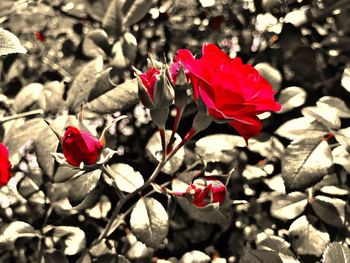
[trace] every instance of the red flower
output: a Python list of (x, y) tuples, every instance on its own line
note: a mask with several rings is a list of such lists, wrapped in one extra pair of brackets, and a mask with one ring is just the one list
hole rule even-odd
[(6, 185), (12, 176), (11, 168), (11, 164), (8, 158), (8, 150), (4, 145), (0, 143), (0, 187)]
[(266, 111), (278, 111), (281, 107), (274, 99), (274, 92), (270, 84), (260, 75), (258, 71), (248, 64), (243, 64), (240, 58), (230, 59), (229, 56), (213, 44), (204, 44), (202, 50), (202, 57), (199, 59), (195, 59), (189, 50), (184, 49), (179, 51), (174, 61), (180, 61), (186, 70), (188, 70), (193, 87), (194, 100), (198, 102), (199, 98), (206, 105), (208, 114), (217, 122), (227, 122), (236, 129), (239, 134), (247, 140), (251, 137), (259, 134), (262, 127), (261, 121), (256, 116)]
[[(157, 77), (161, 76), (160, 75), (160, 71), (157, 69), (153, 67), (151, 68), (149, 68), (147, 72), (144, 73), (139, 75), (140, 78), (144, 87), (146, 88), (148, 95), (152, 101), (154, 100), (154, 96), (155, 88)], [(142, 99), (142, 96), (139, 97)]]
[(46, 39), (45, 38), (45, 37), (41, 32), (37, 31), (35, 33), (34, 31), (35, 38), (39, 41), (43, 43), (44, 43)]
[(62, 147), (63, 153), (68, 163), (74, 166), (79, 166), (81, 162), (87, 165), (92, 165), (96, 163), (100, 156), (103, 146), (100, 141), (93, 136), (89, 133), (85, 131), (80, 130), (73, 126), (69, 126), (66, 131), (62, 139)]
[(190, 198), (192, 203), (198, 207), (203, 207), (209, 204), (218, 203), (221, 205), (225, 199), (226, 195), (226, 187), (221, 181), (208, 177), (210, 178), (205, 178), (195, 179), (191, 185), (187, 188), (186, 193)]

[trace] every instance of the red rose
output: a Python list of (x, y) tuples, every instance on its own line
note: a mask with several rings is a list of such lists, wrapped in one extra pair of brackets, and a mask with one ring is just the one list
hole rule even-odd
[(216, 179), (210, 178), (199, 178), (201, 179), (196, 179), (190, 185), (186, 191), (187, 196), (191, 199), (192, 204), (196, 205), (198, 207), (203, 207), (209, 204), (218, 203), (221, 205), (225, 199), (226, 195), (226, 186), (220, 181)]
[(12, 176), (11, 168), (11, 164), (8, 158), (8, 150), (4, 145), (0, 143), (0, 187), (6, 185)]
[(147, 72), (144, 73), (139, 75), (140, 79), (141, 79), (142, 83), (146, 89), (149, 96), (152, 101), (154, 100), (154, 96), (155, 86), (157, 78), (158, 77), (160, 76), (160, 71), (157, 69), (153, 67), (151, 68), (149, 68)]
[(69, 126), (66, 131), (62, 139), (62, 147), (63, 153), (68, 163), (74, 166), (79, 166), (81, 162), (87, 165), (92, 165), (96, 163), (100, 156), (103, 146), (100, 141), (89, 133), (85, 131), (80, 130), (73, 126)]
[(191, 53), (185, 49), (179, 51), (174, 61), (180, 61), (189, 74), (193, 87), (194, 100), (198, 102), (199, 98), (205, 104), (208, 114), (217, 122), (227, 122), (236, 129), (239, 134), (247, 140), (251, 137), (259, 134), (262, 127), (261, 121), (256, 116), (266, 111), (278, 111), (281, 107), (274, 99), (274, 92), (270, 84), (260, 75), (258, 71), (248, 64), (243, 64), (240, 58), (230, 59), (230, 57), (213, 44), (204, 44), (202, 50), (202, 57), (196, 60)]

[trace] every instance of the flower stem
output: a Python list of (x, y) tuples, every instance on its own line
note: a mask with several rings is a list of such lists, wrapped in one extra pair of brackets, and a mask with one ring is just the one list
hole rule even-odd
[(166, 160), (168, 160), (173, 157), (172, 156), (176, 154), (176, 152), (188, 142), (197, 132), (196, 130), (192, 128), (185, 136), (183, 140), (170, 151), (167, 155)]
[(101, 169), (104, 173), (105, 174), (111, 179), (112, 183), (112, 184), (116, 190), (116, 192), (119, 198), (121, 199), (125, 196), (123, 192), (120, 190), (115, 181), (113, 174), (114, 173), (112, 169), (108, 166), (103, 165), (102, 164)]
[(166, 155), (166, 145), (165, 130), (164, 128), (159, 128), (159, 132), (161, 141), (162, 151), (162, 160), (164, 160)]
[(170, 137), (169, 142), (167, 146), (167, 153), (171, 151), (172, 149), (172, 147), (175, 141), (175, 135), (179, 126), (180, 121), (183, 113), (183, 107), (178, 107), (177, 105), (176, 110), (176, 114), (175, 119), (173, 124), (172, 133)]
[(13, 120), (33, 115), (40, 115), (44, 113), (44, 111), (40, 109), (36, 110), (35, 110), (27, 112), (16, 114), (9, 116), (4, 117), (0, 117), (0, 123), (2, 123)]

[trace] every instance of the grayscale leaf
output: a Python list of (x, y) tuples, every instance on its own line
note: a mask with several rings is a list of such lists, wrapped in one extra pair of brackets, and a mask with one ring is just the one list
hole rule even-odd
[(312, 203), (311, 201), (311, 205), (316, 215), (324, 222), (334, 227), (341, 228), (346, 227), (344, 226), (345, 220), (345, 216), (346, 202), (340, 199), (336, 198), (332, 198), (325, 196), (320, 195), (315, 197), (314, 197)]
[(280, 158), (280, 157), (284, 151), (284, 145), (274, 136), (264, 133), (260, 133), (259, 135), (249, 140), (248, 149), (251, 151), (259, 153), (260, 155), (269, 159), (276, 157)]
[(267, 172), (260, 167), (252, 165), (247, 164), (245, 167), (244, 172), (243, 170), (242, 176), (248, 180), (248, 181), (251, 180), (262, 178), (268, 176)]
[(302, 117), (298, 118), (287, 121), (278, 128), (275, 132), (276, 134), (280, 136), (288, 139), (291, 140), (299, 139), (307, 137), (308, 138), (321, 138), (325, 135), (329, 133), (328, 129), (322, 124), (316, 121), (312, 118), (306, 117)]
[(94, 29), (90, 31), (89, 31), (85, 37), (82, 44), (82, 51), (86, 56), (91, 58), (95, 58), (102, 55), (102, 56), (106, 55), (107, 52), (109, 52), (110, 46), (107, 33), (102, 29)]
[(123, 9), (125, 16), (123, 22), (123, 24), (127, 27), (128, 27), (140, 21), (148, 12), (152, 4), (152, 1), (146, 0), (129, 0), (125, 1), (124, 6), (128, 6), (128, 10)]
[(210, 257), (206, 254), (198, 250), (192, 250), (192, 251), (185, 253), (181, 258), (179, 262), (180, 263), (208, 263), (211, 261)]
[(339, 129), (341, 125), (341, 121), (337, 113), (337, 110), (333, 108), (328, 107), (310, 106), (311, 107), (306, 107), (302, 109), (302, 114), (306, 117), (311, 117), (321, 123), (325, 126), (332, 129)]
[[(69, 262), (65, 255), (61, 252), (57, 250), (53, 249), (54, 250), (48, 250), (44, 253), (43, 257), (44, 259), (44, 263), (58, 263), (56, 262), (65, 263), (69, 263)], [(88, 262), (83, 262), (86, 263)]]
[(119, 0), (112, 0), (103, 19), (102, 24), (104, 29), (105, 29), (109, 36), (114, 37), (116, 40), (120, 37), (123, 30), (124, 25), (123, 23), (124, 15), (122, 11), (123, 1)]
[(39, 234), (32, 226), (25, 222), (19, 221), (15, 221), (3, 227), (0, 234), (0, 248), (5, 247), (14, 249), (15, 241), (19, 238), (31, 238), (37, 236), (39, 236)]
[(241, 260), (240, 259), (240, 263), (283, 263), (277, 252), (265, 250), (258, 249), (254, 250), (250, 249), (245, 251), (243, 256)]
[[(332, 185), (325, 185), (319, 190), (323, 193), (328, 195), (337, 196), (344, 196), (349, 195), (350, 192), (349, 189), (346, 189), (342, 188)], [(350, 159), (350, 156), (349, 157)]]
[(280, 111), (276, 113), (285, 113), (304, 104), (306, 100), (307, 94), (304, 89), (295, 86), (291, 86), (281, 90), (280, 94), (278, 98), (278, 102), (280, 103), (282, 107)]
[(139, 101), (137, 79), (133, 79), (125, 82), (121, 84), (93, 100), (84, 105), (84, 109), (100, 114), (109, 114), (124, 110), (134, 105)]
[(337, 97), (328, 96), (324, 96), (317, 101), (317, 106), (329, 108), (332, 108), (336, 110), (339, 117), (344, 118), (350, 118), (350, 110), (343, 100)]
[(350, 127), (346, 127), (348, 128), (341, 129), (335, 132), (334, 134), (336, 138), (337, 141), (345, 148), (346, 148), (350, 147)]
[(18, 113), (28, 110), (32, 106), (37, 103), (40, 95), (44, 87), (41, 83), (32, 83), (22, 88), (18, 94), (16, 95), (15, 100), (13, 106), (15, 111)]
[(78, 110), (81, 103), (85, 101), (86, 102), (92, 89), (94, 88), (97, 80), (103, 68), (103, 58), (104, 57), (100, 56), (95, 59), (84, 65), (80, 71), (74, 79), (72, 84), (67, 94), (67, 105), (70, 110), (74, 111)]
[(346, 148), (341, 145), (337, 147), (332, 150), (333, 162), (336, 164), (341, 165), (349, 174), (350, 172), (350, 155)]
[(258, 234), (256, 240), (256, 244), (258, 249), (272, 250), (278, 253), (279, 253), (291, 256), (295, 256), (291, 250), (290, 251), (291, 244), (283, 239), (282, 237), (272, 235), (268, 235), (264, 232)]
[(272, 203), (270, 209), (271, 215), (276, 218), (281, 219), (279, 220), (285, 221), (296, 218), (298, 216), (302, 214), (308, 202), (307, 200), (307, 196), (303, 193), (299, 192), (294, 192), (287, 195), (282, 195), (272, 199)]
[(314, 255), (318, 257), (321, 256), (328, 243), (330, 242), (330, 237), (328, 233), (317, 229), (310, 223), (305, 215), (300, 217), (293, 222), (290, 226), (289, 231), (289, 237), (291, 238), (291, 242), (294, 249), (298, 255)]
[(144, 184), (144, 180), (141, 174), (133, 169), (130, 165), (122, 163), (118, 163), (111, 165), (111, 170), (112, 168), (114, 180), (117, 185), (119, 189), (125, 192), (130, 193), (134, 191), (140, 187)]
[(16, 35), (15, 35), (9, 31), (4, 29), (0, 27), (0, 56), (16, 53), (27, 53), (27, 51), (22, 45)]
[(323, 254), (323, 263), (350, 263), (350, 249), (347, 247), (336, 242), (332, 242), (334, 243), (329, 244), (325, 250)]
[(148, 246), (156, 248), (161, 244), (168, 233), (169, 224), (168, 219), (169, 221), (168, 215), (166, 211), (159, 201), (153, 198), (144, 197), (139, 200), (134, 208), (131, 213), (130, 220), (131, 230), (138, 240), (144, 243)]
[(350, 65), (347, 65), (344, 70), (342, 76), (341, 80), (341, 84), (349, 93), (350, 91)]
[(73, 178), (69, 181), (70, 187), (69, 195), (69, 199), (70, 203), (74, 206), (78, 204), (96, 187), (99, 180), (102, 172), (99, 168), (90, 172), (85, 173), (77, 177)]
[(86, 240), (85, 232), (81, 230), (81, 229), (77, 227), (65, 226), (55, 226), (49, 225), (44, 228), (43, 232), (45, 233), (47, 242), (52, 243), (53, 241), (56, 248), (61, 250), (65, 255), (74, 255), (78, 253), (85, 248)]
[(62, 106), (63, 102), (63, 98), (65, 87), (65, 86), (63, 82), (56, 81), (46, 82), (43, 89), (39, 96), (38, 103), (39, 107), (45, 111), (46, 113), (50, 113), (55, 114), (59, 111)]
[(285, 183), (287, 192), (300, 190), (304, 190), (320, 181), (324, 176), (331, 172), (333, 163), (331, 150), (327, 142), (321, 139), (314, 139), (307, 138), (291, 142), (283, 154), (281, 161), (282, 171), (282, 176)]

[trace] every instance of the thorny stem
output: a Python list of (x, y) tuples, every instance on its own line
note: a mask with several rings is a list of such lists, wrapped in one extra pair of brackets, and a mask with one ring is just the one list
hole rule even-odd
[(180, 143), (172, 149), (172, 150), (165, 158), (160, 161), (152, 174), (146, 182), (142, 186), (120, 199), (119, 203), (117, 205), (112, 213), (111, 217), (107, 224), (107, 225), (100, 235), (90, 246), (91, 247), (99, 243), (109, 235), (114, 222), (119, 216), (118, 222), (122, 222), (122, 218), (126, 215), (125, 214), (119, 215), (125, 203), (126, 203), (132, 198), (137, 195), (145, 189), (150, 186), (152, 182), (156, 179), (164, 165), (173, 157), (180, 148), (184, 146), (187, 141), (193, 137), (196, 133), (195, 129), (191, 129)]
[(169, 140), (167, 147), (167, 152), (170, 152), (175, 141), (175, 135), (177, 131), (179, 125), (183, 112), (183, 108), (181, 107), (176, 107), (176, 114), (175, 119), (173, 124), (172, 133)]
[(43, 110), (39, 109), (40, 110), (35, 110), (27, 112), (16, 114), (9, 116), (4, 117), (0, 117), (0, 124), (5, 122), (17, 119), (24, 117), (30, 116), (33, 115), (41, 115), (45, 112)]

